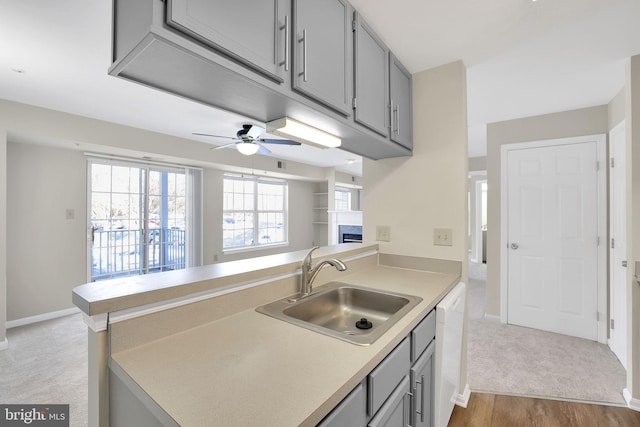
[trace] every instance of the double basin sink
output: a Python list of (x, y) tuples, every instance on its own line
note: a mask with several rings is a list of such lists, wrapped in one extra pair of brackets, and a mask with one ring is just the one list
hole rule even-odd
[(331, 336), (358, 345), (369, 345), (381, 336), (401, 318), (420, 302), (422, 298), (415, 296), (388, 292), (337, 282), (332, 282), (319, 288), (313, 293), (303, 298), (297, 299), (285, 298), (257, 308), (258, 312), (316, 332)]

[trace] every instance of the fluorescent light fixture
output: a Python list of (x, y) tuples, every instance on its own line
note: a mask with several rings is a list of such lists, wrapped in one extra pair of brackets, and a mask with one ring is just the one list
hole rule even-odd
[(322, 148), (333, 148), (341, 146), (341, 139), (324, 131), (287, 117), (284, 117), (279, 119), (266, 123), (268, 133), (290, 138), (290, 139)]
[(255, 154), (259, 151), (260, 147), (258, 144), (250, 142), (240, 142), (236, 144), (237, 151), (238, 150), (241, 154), (249, 156)]

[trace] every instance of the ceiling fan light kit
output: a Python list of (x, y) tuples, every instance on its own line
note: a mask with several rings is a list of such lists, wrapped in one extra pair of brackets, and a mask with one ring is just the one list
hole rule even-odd
[(241, 154), (249, 156), (258, 153), (265, 155), (271, 154), (270, 150), (266, 148), (263, 144), (289, 145), (294, 146), (299, 146), (302, 142), (288, 140), (259, 138), (264, 133), (265, 128), (259, 126), (248, 124), (244, 124), (242, 129), (238, 130), (235, 137), (226, 136), (201, 133), (193, 133), (193, 135), (229, 139), (237, 141), (210, 149), (215, 150), (231, 147), (235, 147)]
[(291, 138), (297, 141), (322, 148), (335, 148), (341, 146), (341, 139), (338, 137), (319, 129), (287, 117), (284, 117), (267, 123), (267, 132), (273, 134)]
[(259, 151), (260, 147), (258, 144), (251, 142), (242, 142), (236, 144), (237, 151), (244, 155), (250, 156), (255, 154)]

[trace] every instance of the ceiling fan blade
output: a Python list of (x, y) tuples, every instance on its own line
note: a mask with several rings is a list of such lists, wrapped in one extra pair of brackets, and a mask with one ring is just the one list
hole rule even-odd
[(214, 137), (217, 138), (221, 138), (237, 140), (239, 138), (225, 136), (217, 135), (202, 133), (195, 133), (195, 132), (191, 134), (193, 135), (200, 136)]
[(258, 144), (260, 148), (259, 148), (258, 152), (259, 154), (268, 155), (272, 153), (272, 152), (261, 144), (262, 143), (254, 142)]
[(265, 132), (265, 128), (259, 127), (261, 126), (251, 125), (248, 129), (245, 135), (253, 139), (257, 139), (259, 136)]
[(295, 146), (303, 145), (299, 142), (290, 140), (274, 139), (260, 139), (259, 141), (262, 143), (269, 144), (290, 145), (297, 145)]
[(231, 143), (223, 145), (210, 148), (210, 150), (216, 150), (231, 147), (235, 146), (237, 143), (233, 142), (235, 143)]

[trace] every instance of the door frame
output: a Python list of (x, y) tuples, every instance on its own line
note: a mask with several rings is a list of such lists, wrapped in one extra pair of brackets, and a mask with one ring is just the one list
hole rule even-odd
[(508, 202), (507, 161), (509, 151), (530, 148), (539, 148), (563, 145), (596, 142), (597, 174), (598, 243), (597, 248), (598, 269), (597, 280), (597, 334), (599, 343), (607, 344), (607, 280), (608, 276), (607, 265), (608, 249), (607, 192), (607, 152), (606, 148), (607, 134), (602, 134), (506, 144), (501, 146), (501, 170), (500, 219), (500, 319), (502, 323), (508, 323), (508, 253), (507, 249), (508, 219)]
[[(614, 265), (613, 252), (609, 250), (609, 312), (608, 319), (615, 319), (616, 326), (624, 321), (626, 334), (621, 336), (620, 334), (610, 334), (607, 345), (617, 355), (614, 349), (616, 342), (616, 338), (624, 340), (625, 354), (623, 367), (627, 369), (629, 361), (627, 353), (628, 351), (628, 330), (629, 325), (627, 321), (627, 313), (623, 316), (616, 315), (614, 296), (616, 286), (613, 280)], [(609, 154), (607, 167), (611, 171), (612, 148), (612, 144), (614, 137), (621, 133), (626, 132), (625, 119), (609, 131)], [(613, 182), (612, 178), (613, 172), (609, 176), (609, 181), (610, 197), (612, 196), (614, 185), (619, 184)], [(614, 200), (609, 199), (610, 209), (609, 213), (614, 213), (611, 211), (615, 208)], [(626, 306), (628, 300), (626, 290), (626, 274), (625, 277), (624, 298)], [(621, 163), (626, 165), (626, 147), (625, 149), (624, 158)], [(610, 235), (608, 241), (616, 237)], [(622, 159), (616, 158), (616, 164)], [(625, 248), (625, 252), (626, 258), (629, 258)], [(612, 214), (609, 218), (613, 218)], [(626, 189), (626, 181), (625, 184), (625, 191)], [(622, 208), (626, 210), (627, 207)]]

